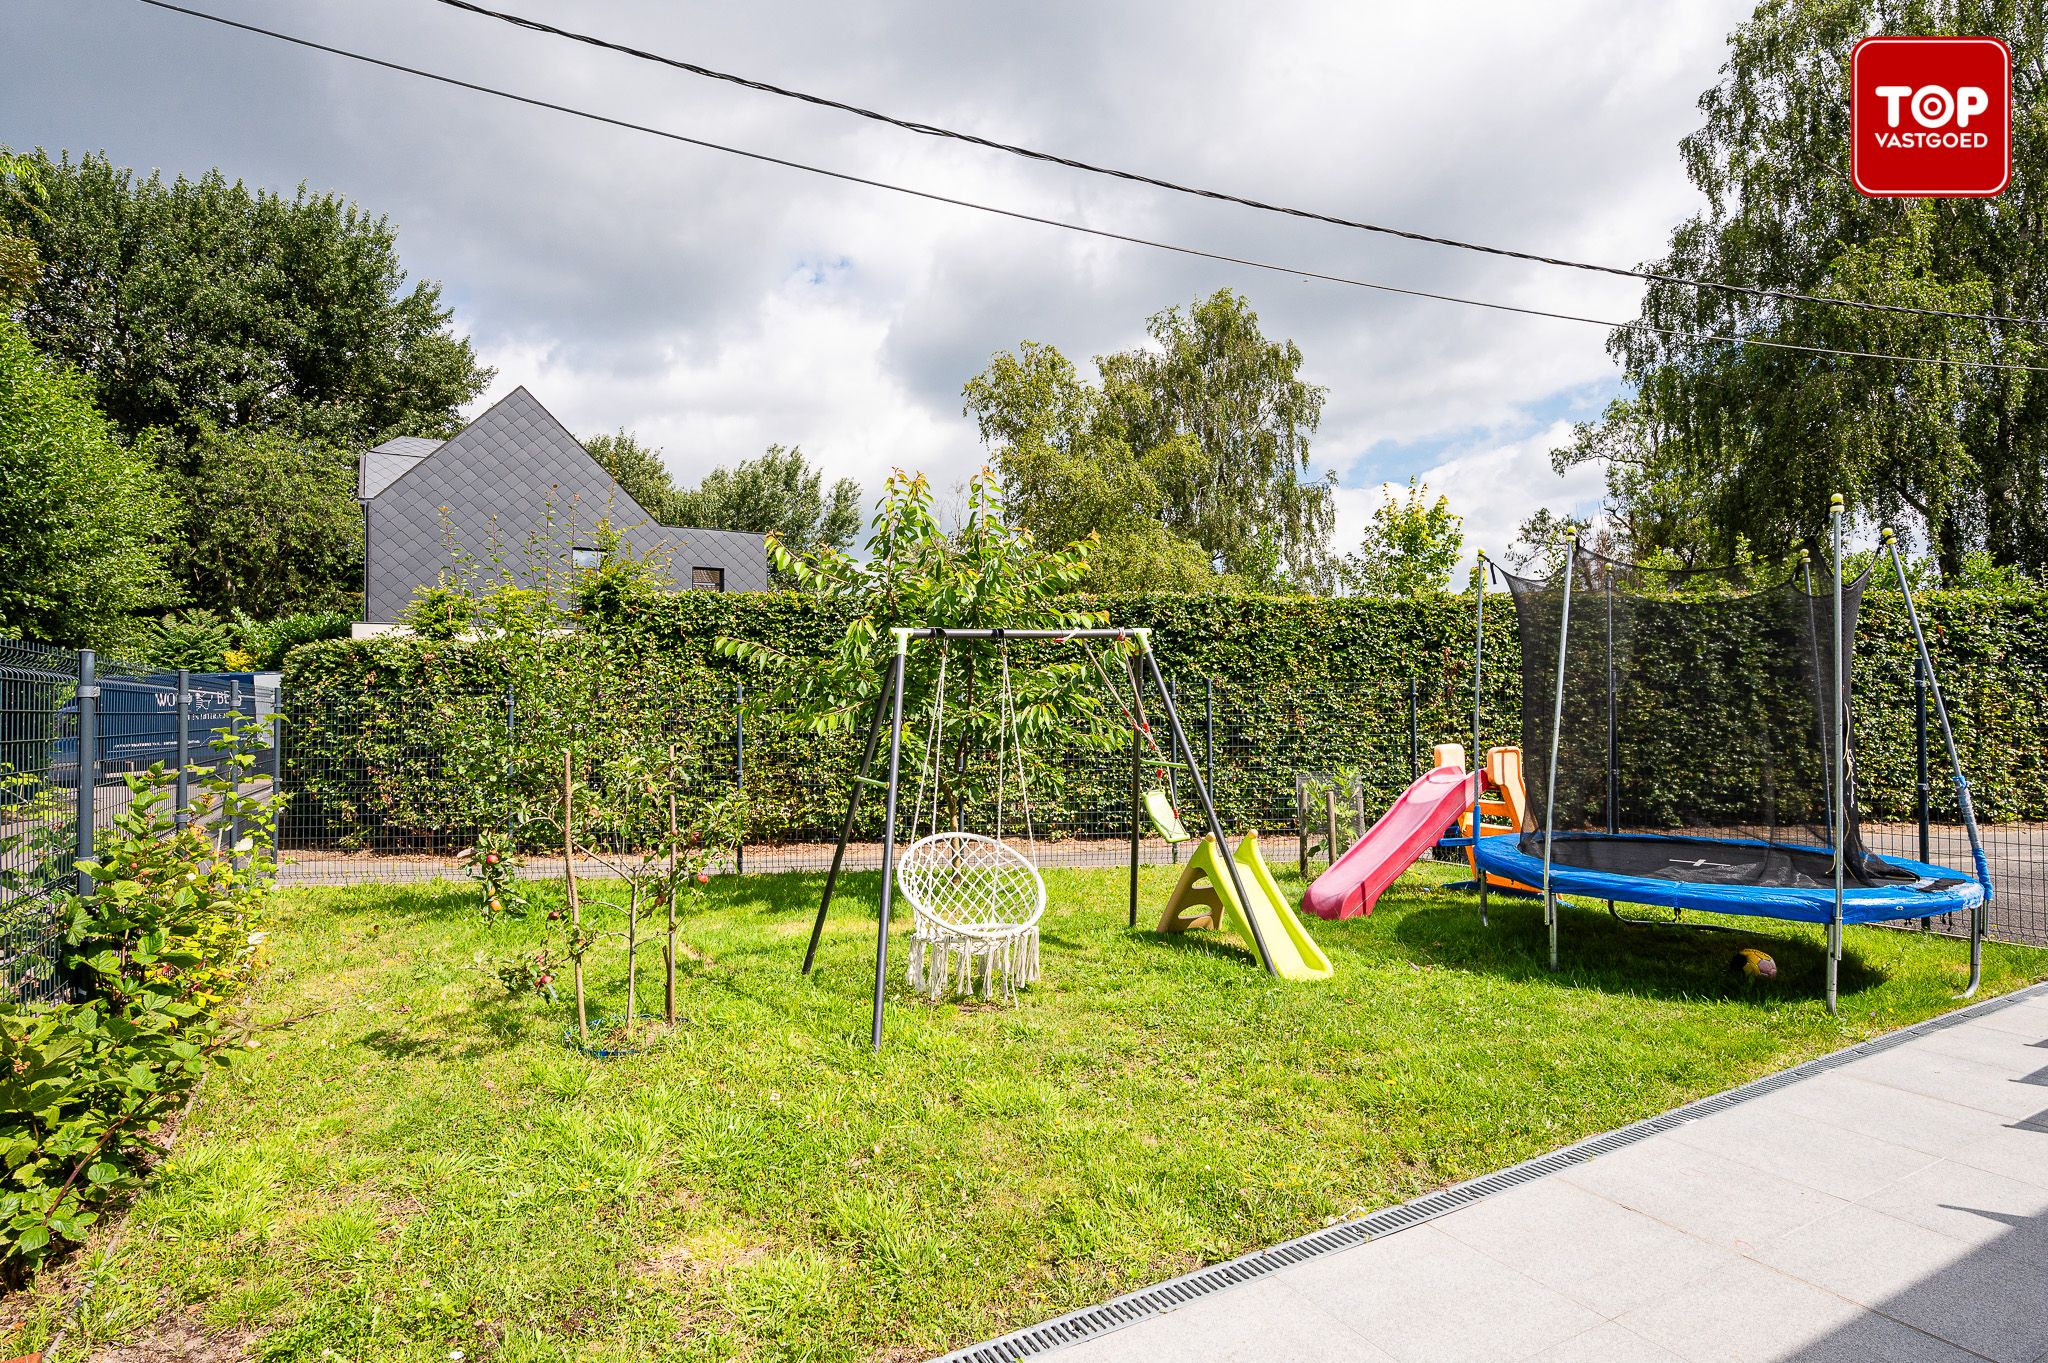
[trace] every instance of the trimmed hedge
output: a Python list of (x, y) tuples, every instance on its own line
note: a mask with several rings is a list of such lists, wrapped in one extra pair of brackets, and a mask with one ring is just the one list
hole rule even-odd
[[(1407, 779), (1409, 684), (1416, 683), (1420, 743), (1471, 742), (1473, 609), (1470, 595), (1400, 599), (1141, 595), (1100, 598), (1090, 604), (1118, 623), (1147, 627), (1199, 750), (1208, 681), (1214, 684), (1217, 789), (1226, 822), (1291, 825), (1294, 771), (1354, 770), (1376, 802), (1390, 799)], [(296, 842), (392, 844), (394, 830), (426, 846), (466, 836), (464, 811), (437, 793), (430, 698), (469, 695), (477, 705), (503, 707), (503, 681), (481, 673), (463, 645), (389, 639), (313, 643), (293, 650), (285, 662), (286, 758)], [(2048, 594), (2011, 597), (1963, 591), (1928, 595), (1920, 604), (1982, 818), (1993, 821), (2048, 817), (2048, 718), (2038, 698), (2048, 683)], [(734, 696), (747, 674), (712, 648), (722, 633), (819, 651), (845, 627), (846, 617), (804, 595), (683, 593), (645, 605), (627, 625), (589, 636), (610, 667), (654, 681), (634, 690), (660, 697), (662, 727), (695, 743), (714, 783), (729, 750)], [(1862, 614), (1855, 699), (1862, 810), (1867, 820), (1910, 819), (1915, 806), (1912, 640), (1899, 597), (1872, 593)], [(749, 840), (768, 842), (831, 836), (842, 816), (859, 737), (794, 734), (753, 718), (748, 733)], [(1125, 831), (1125, 758), (1076, 751), (1048, 753), (1033, 798), (1052, 827), (1115, 836)], [(1511, 602), (1497, 593), (1486, 600), (1483, 744), (1519, 742), (1520, 667)], [(1936, 813), (1949, 806), (1937, 731), (1932, 735)]]

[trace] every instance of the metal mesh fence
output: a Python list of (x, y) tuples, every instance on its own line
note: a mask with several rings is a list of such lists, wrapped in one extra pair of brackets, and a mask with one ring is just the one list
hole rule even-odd
[[(1266, 858), (1313, 875), (1354, 842), (1432, 761), (1436, 743), (1470, 746), (1469, 719), (1452, 733), (1441, 722), (1470, 702), (1406, 677), (1392, 678), (1381, 696), (1331, 690), (1254, 691), (1199, 677), (1168, 678), (1189, 740), (1226, 827), (1259, 829)], [(285, 883), (307, 885), (434, 879), (459, 874), (456, 857), (484, 826), (502, 826), (509, 815), (447, 794), (449, 758), (428, 715), (393, 713), (389, 699), (353, 697), (318, 708), (285, 698), (283, 779), (291, 795), (281, 825)], [(747, 823), (740, 870), (822, 872), (829, 867), (859, 755), (859, 735), (798, 739), (744, 713), (736, 690), (730, 703), (663, 719), (663, 731), (685, 735), (695, 756), (690, 785), (700, 795), (744, 788)], [(1044, 866), (1103, 867), (1127, 865), (1131, 855), (1131, 754), (1052, 745), (1032, 757), (1031, 778), (1037, 860)], [(2048, 823), (1989, 824), (1983, 831), (1995, 885), (1991, 933), (2007, 940), (2048, 943)], [(1924, 849), (1918, 823), (1868, 822), (1863, 831), (1873, 850), (1968, 870), (1972, 863), (1948, 783), (1940, 774), (1937, 737)], [(1139, 754), (1139, 788), (1163, 790), (1191, 831), (1202, 823), (1188, 774), (1148, 748)], [(521, 703), (501, 690), (466, 696), (468, 732), (517, 734)], [(866, 797), (846, 854), (849, 870), (877, 870), (881, 854), (880, 791)], [(1173, 864), (1184, 854), (1141, 818), (1137, 845), (1141, 865)], [(909, 836), (917, 726), (907, 720), (900, 838)], [(530, 842), (525, 875), (559, 876), (563, 863), (554, 843)], [(1514, 741), (1510, 720), (1487, 713), (1483, 744)], [(971, 831), (989, 831), (993, 811), (981, 807), (962, 822)], [(1929, 923), (1930, 930), (1966, 934), (1969, 925), (1958, 916)], [(1464, 848), (1439, 848), (1435, 859), (1464, 866)], [(1007, 833), (1022, 832), (1015, 800), (1005, 811)]]
[[(458, 876), (457, 856), (483, 828), (510, 828), (526, 845), (526, 876), (559, 876), (563, 858), (543, 831), (513, 828), (506, 791), (515, 788), (521, 698), (500, 688), (428, 698), (362, 694), (318, 702), (253, 685), (245, 675), (195, 674), (187, 678), (184, 760), (208, 766), (213, 736), (237, 716), (277, 719), (276, 741), (261, 754), (251, 793), (285, 792), (279, 831), (284, 884), (332, 885)], [(0, 984), (12, 998), (46, 1001), (69, 995), (61, 966), (64, 898), (76, 886), (78, 852), (129, 807), (122, 773), (180, 763), (178, 674), (94, 659), (93, 735), (81, 734), (81, 654), (0, 639)], [(1168, 678), (1191, 747), (1227, 828), (1258, 828), (1267, 860), (1315, 875), (1357, 838), (1432, 761), (1435, 743), (1470, 744), (1468, 698), (1402, 673), (1375, 691), (1245, 689), (1194, 675)], [(691, 755), (685, 789), (701, 796), (743, 789), (748, 820), (737, 870), (822, 872), (829, 866), (860, 753), (858, 734), (820, 740), (747, 716), (738, 689), (649, 720)], [(1125, 866), (1133, 853), (1132, 767), (1141, 791), (1160, 790), (1194, 833), (1203, 825), (1188, 771), (1151, 750), (1105, 752), (1052, 742), (1033, 751), (1029, 765), (1036, 860), (1047, 867)], [(2048, 944), (2048, 821), (1987, 824), (1982, 833), (1996, 888), (1990, 932), (2006, 940)], [(1919, 819), (1866, 819), (1863, 833), (1872, 850), (1969, 870), (1970, 853), (1936, 741)], [(881, 865), (881, 798), (874, 790), (856, 821), (846, 866), (871, 871)], [(1175, 864), (1186, 854), (1141, 816), (1135, 841), (1142, 865)], [(1515, 742), (1514, 717), (1487, 712), (1482, 744)], [(1969, 924), (1959, 915), (1918, 925), (1925, 930), (1966, 935)], [(964, 826), (984, 830), (994, 811), (971, 807)], [(469, 752), (479, 738), (504, 744), (502, 756)], [(1437, 860), (1464, 864), (1463, 848), (1438, 848)], [(1021, 810), (1011, 805), (1004, 831), (1021, 832)]]
[[(57, 1002), (74, 996), (63, 962), (67, 896), (91, 886), (76, 865), (131, 806), (132, 793), (123, 776), (161, 765), (195, 774), (214, 764), (213, 740), (239, 721), (275, 717), (278, 693), (241, 674), (188, 674), (181, 707), (179, 674), (24, 641), (0, 640), (0, 994), (27, 1002)], [(246, 793), (265, 794), (275, 791), (279, 751), (274, 741), (260, 751)], [(174, 796), (173, 813), (186, 809), (190, 777)]]

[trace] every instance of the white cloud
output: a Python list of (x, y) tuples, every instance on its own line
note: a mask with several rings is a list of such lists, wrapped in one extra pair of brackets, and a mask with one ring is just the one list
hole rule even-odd
[[(1481, 438), (1443, 451), (1432, 465), (1415, 471), (1432, 493), (1448, 497), (1452, 509), (1463, 518), (1466, 558), (1481, 549), (1497, 559), (1510, 547), (1521, 523), (1538, 508), (1583, 515), (1596, 511), (1602, 496), (1602, 479), (1598, 469), (1582, 466), (1559, 476), (1550, 467), (1549, 452), (1569, 440), (1572, 423), (1561, 420), (1510, 438)], [(1356, 546), (1373, 510), (1388, 496), (1405, 496), (1406, 481), (1338, 489), (1336, 543), (1343, 553)]]
[[(627, 425), (665, 446), (683, 479), (782, 441), (871, 486), (892, 463), (919, 463), (946, 485), (982, 458), (958, 390), (996, 352), (1029, 336), (1080, 359), (1140, 342), (1147, 314), (1230, 285), (1250, 295), (1269, 334), (1295, 338), (1329, 396), (1317, 460), (1341, 474), (1353, 523), (1379, 482), (1439, 470), (1479, 539), (1499, 544), (1526, 507), (1580, 495), (1551, 485), (1536, 428), (1615, 375), (1599, 329), (1305, 281), (1079, 237), (805, 176), (412, 79), (168, 15), (109, 6), (33, 6), (9, 19), (18, 61), (0, 95), (10, 143), (108, 151), (117, 162), (192, 174), (217, 165), (256, 184), (336, 189), (394, 220), (409, 269), (444, 283), (458, 320), (508, 383), (524, 383), (580, 431)], [(1670, 227), (1696, 204), (1675, 152), (1750, 0), (1664, 6), (1597, 0), (1384, 9), (1313, 0), (1257, 5), (986, 7), (913, 0), (890, 5), (652, 6), (615, 0), (523, 0), (533, 17), (977, 132), (1271, 199), (1491, 243), (1625, 264), (1659, 255)], [(1607, 318), (1633, 316), (1635, 284), (1266, 216), (914, 136), (404, 0), (334, 6), (217, 0), (222, 13), (610, 114), (938, 191), (1285, 264)]]

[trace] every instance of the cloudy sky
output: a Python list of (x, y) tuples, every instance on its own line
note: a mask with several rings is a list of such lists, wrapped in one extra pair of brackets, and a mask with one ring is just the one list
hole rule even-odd
[[(1027, 338), (1053, 343), (1078, 360), (1141, 343), (1146, 316), (1228, 285), (1249, 295), (1269, 335), (1294, 337), (1329, 399), (1315, 454), (1341, 481), (1340, 546), (1349, 545), (1383, 484), (1421, 474), (1465, 515), (1471, 543), (1499, 551), (1531, 508), (1590, 506), (1598, 477), (1555, 478), (1546, 452), (1617, 389), (1601, 329), (1415, 300), (1160, 253), (823, 180), (426, 82), (120, 0), (11, 0), (9, 78), (0, 87), (0, 144), (105, 152), (119, 163), (189, 175), (216, 166), (255, 185), (334, 190), (393, 218), (408, 269), (437, 281), (503, 388), (523, 383), (579, 433), (625, 426), (662, 447), (680, 483), (778, 442), (799, 443), (830, 472), (874, 485), (894, 465), (957, 483), (983, 457), (959, 391), (994, 353)], [(1677, 7), (1616, 0), (1438, 5), (1185, 0), (1180, 3), (679, 5), (651, 0), (502, 0), (500, 7), (644, 48), (1016, 143), (1347, 216), (1556, 255), (1630, 265), (1658, 255), (1669, 228), (1697, 205), (1675, 152), (1748, 4), (1698, 0)], [(919, 188), (1290, 266), (1618, 319), (1634, 315), (1635, 285), (1253, 213), (920, 137), (504, 26), (423, 0), (187, 0), (195, 7), (560, 103)]]

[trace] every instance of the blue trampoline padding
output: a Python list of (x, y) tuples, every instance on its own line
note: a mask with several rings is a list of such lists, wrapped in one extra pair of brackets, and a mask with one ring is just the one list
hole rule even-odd
[[(1568, 865), (1553, 859), (1550, 881), (1553, 893), (1646, 905), (1825, 924), (1833, 917), (1832, 886), (1766, 886), (1675, 881), (1651, 876), (1626, 875)], [(1985, 900), (1983, 885), (1957, 871), (1889, 855), (1884, 863), (1916, 878), (1875, 886), (1847, 885), (1843, 898), (1843, 922), (1854, 924), (1938, 916), (1975, 907)], [(1480, 869), (1537, 888), (1543, 884), (1543, 858), (1520, 851), (1515, 833), (1480, 837), (1474, 851)], [(1714, 841), (1694, 838), (1672, 839), (1673, 844), (1691, 850)]]

